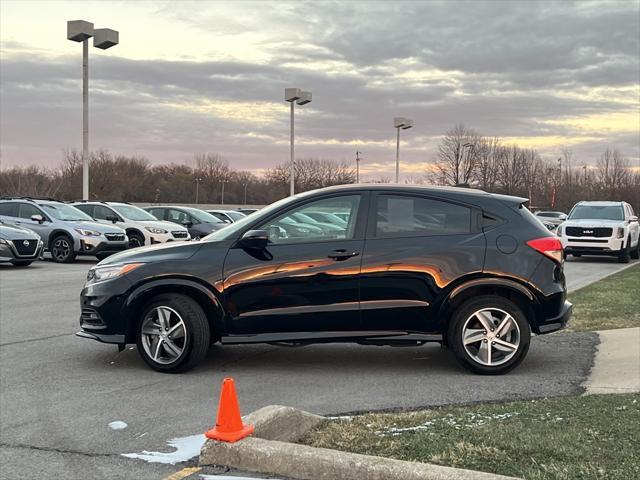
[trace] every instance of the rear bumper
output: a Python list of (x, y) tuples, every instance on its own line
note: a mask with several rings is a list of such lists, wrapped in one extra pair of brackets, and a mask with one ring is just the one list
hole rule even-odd
[(556, 316), (544, 319), (531, 329), (537, 334), (545, 334), (554, 332), (566, 328), (569, 322), (572, 312), (573, 305), (569, 301), (564, 301), (559, 314)]

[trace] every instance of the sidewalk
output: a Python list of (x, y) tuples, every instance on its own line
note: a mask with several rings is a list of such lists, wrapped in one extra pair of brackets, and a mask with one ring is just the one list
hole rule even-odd
[(600, 341), (591, 373), (584, 385), (586, 389), (585, 394), (616, 393), (628, 393), (640, 391), (640, 327), (623, 329), (599, 331)]

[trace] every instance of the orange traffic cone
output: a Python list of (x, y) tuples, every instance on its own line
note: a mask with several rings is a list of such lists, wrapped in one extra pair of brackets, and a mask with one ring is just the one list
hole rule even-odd
[(205, 432), (205, 436), (210, 439), (228, 442), (235, 442), (249, 435), (254, 432), (254, 425), (244, 425), (241, 418), (240, 411), (235, 389), (234, 380), (226, 377), (223, 381), (218, 410), (217, 419), (215, 427)]

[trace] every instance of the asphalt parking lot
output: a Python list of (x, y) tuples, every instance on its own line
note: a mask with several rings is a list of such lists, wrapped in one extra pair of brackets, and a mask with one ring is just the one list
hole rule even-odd
[[(120, 454), (148, 451), (169, 451), (167, 440), (199, 434), (214, 423), (220, 382), (226, 375), (235, 377), (243, 413), (271, 404), (285, 404), (322, 414), (335, 415), (358, 411), (411, 408), (452, 403), (514, 399), (579, 393), (593, 359), (598, 337), (592, 333), (558, 334), (533, 339), (528, 359), (512, 373), (498, 377), (479, 377), (462, 370), (447, 351), (436, 345), (407, 348), (343, 345), (325, 345), (291, 348), (268, 346), (213, 347), (203, 365), (184, 375), (164, 375), (148, 369), (132, 346), (119, 354), (116, 347), (77, 338), (79, 308), (78, 297), (86, 272), (94, 261), (81, 260), (69, 266), (43, 261), (22, 269), (0, 266), (0, 421), (2, 427), (0, 449), (0, 478), (162, 478), (181, 468), (126, 458)], [(614, 259), (585, 257), (567, 260), (566, 273), (570, 290), (624, 268)], [(124, 430), (113, 430), (108, 423), (122, 421), (128, 425)]]

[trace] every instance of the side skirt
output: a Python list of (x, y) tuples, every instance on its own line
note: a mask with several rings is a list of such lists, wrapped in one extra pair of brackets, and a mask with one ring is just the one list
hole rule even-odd
[(223, 345), (232, 344), (275, 343), (307, 344), (312, 343), (352, 342), (370, 345), (403, 345), (412, 346), (419, 345), (429, 342), (443, 342), (443, 334), (424, 334), (396, 331), (338, 331), (336, 332), (286, 332), (249, 335), (233, 335), (223, 336), (220, 340)]

